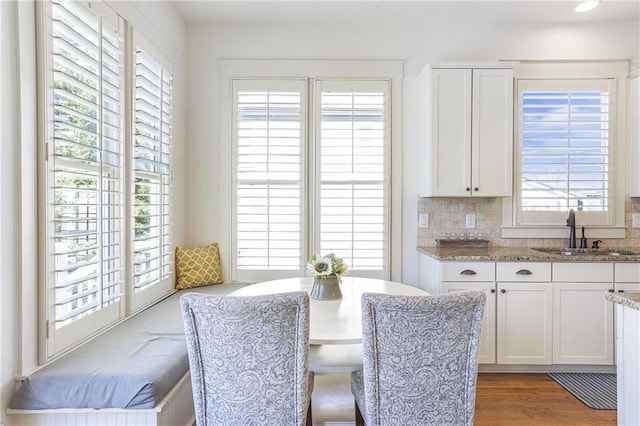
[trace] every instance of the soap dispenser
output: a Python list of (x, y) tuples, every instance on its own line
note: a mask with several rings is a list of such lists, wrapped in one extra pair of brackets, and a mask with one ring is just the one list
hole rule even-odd
[(583, 225), (581, 229), (582, 231), (582, 235), (580, 239), (580, 248), (587, 248), (587, 240), (585, 236), (585, 228)]

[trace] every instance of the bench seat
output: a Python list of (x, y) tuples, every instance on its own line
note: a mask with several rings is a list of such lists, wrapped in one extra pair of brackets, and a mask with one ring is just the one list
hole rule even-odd
[(44, 410), (70, 408), (75, 409), (151, 409), (157, 406), (188, 373), (189, 369), (183, 324), (179, 303), (180, 296), (186, 292), (195, 292), (209, 294), (227, 294), (247, 284), (222, 284), (179, 291), (169, 297), (107, 331), (98, 337), (46, 365), (29, 376), (14, 395), (8, 413), (24, 410)]

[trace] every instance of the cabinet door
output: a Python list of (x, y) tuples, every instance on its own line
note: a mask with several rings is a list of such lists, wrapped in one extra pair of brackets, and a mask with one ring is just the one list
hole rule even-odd
[(471, 84), (472, 73), (470, 69), (432, 69), (431, 74), (431, 111), (432, 117), (429, 156), (429, 180), (427, 192), (431, 196), (468, 196), (471, 183), (470, 171), (471, 153)]
[(497, 313), (497, 364), (551, 364), (552, 356), (551, 346), (552, 342), (552, 288), (550, 283), (499, 282), (497, 286), (498, 292), (496, 297)]
[(483, 196), (512, 196), (513, 114), (513, 71), (509, 69), (474, 69), (472, 87), (472, 114), (471, 171), (472, 195)]
[(495, 329), (496, 325), (495, 308), (495, 283), (491, 282), (477, 282), (473, 283), (463, 282), (442, 282), (442, 293), (446, 293), (476, 289), (485, 291), (487, 296), (483, 317), (482, 331), (480, 340), (479, 359), (479, 363), (484, 364), (494, 364), (496, 360), (496, 350)]
[(553, 323), (553, 364), (590, 364), (613, 365), (613, 349), (614, 345), (613, 328), (613, 304), (605, 299), (605, 294), (614, 287), (612, 283), (591, 283), (553, 282)]

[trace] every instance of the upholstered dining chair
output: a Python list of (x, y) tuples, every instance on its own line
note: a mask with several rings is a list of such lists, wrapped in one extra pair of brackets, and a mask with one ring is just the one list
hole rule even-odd
[(308, 373), (309, 343), (309, 297), (305, 291), (264, 296), (230, 297), (187, 293), (180, 298), (186, 337), (197, 426), (240, 425), (298, 425), (311, 424), (311, 411), (310, 398), (313, 385), (313, 376)]
[(480, 291), (466, 291), (433, 296), (400, 296), (366, 293), (362, 295), (363, 369), (351, 374), (351, 388), (356, 404), (356, 424), (379, 425), (473, 425), (478, 362), (478, 351), (481, 326), (486, 295)]

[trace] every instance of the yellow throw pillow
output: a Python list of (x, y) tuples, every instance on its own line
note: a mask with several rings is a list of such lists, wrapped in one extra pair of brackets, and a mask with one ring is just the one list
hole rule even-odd
[(177, 289), (183, 289), (222, 283), (223, 281), (218, 248), (218, 244), (214, 242), (206, 246), (201, 247), (189, 248), (176, 247)]

